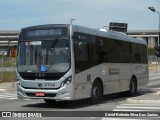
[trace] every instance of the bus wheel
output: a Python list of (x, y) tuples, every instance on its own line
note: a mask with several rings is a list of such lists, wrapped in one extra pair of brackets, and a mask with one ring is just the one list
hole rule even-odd
[(132, 77), (130, 83), (128, 94), (129, 96), (133, 96), (136, 95), (137, 91), (137, 86), (135, 78)]
[(99, 103), (102, 99), (103, 95), (103, 88), (102, 84), (98, 81), (97, 80), (95, 81), (94, 82), (92, 86), (91, 93), (91, 100), (93, 104)]
[(56, 100), (48, 99), (44, 99), (44, 101), (48, 104), (52, 104), (56, 102)]

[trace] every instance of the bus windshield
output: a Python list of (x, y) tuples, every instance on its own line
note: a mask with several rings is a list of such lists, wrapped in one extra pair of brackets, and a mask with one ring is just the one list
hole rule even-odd
[(38, 73), (46, 72), (49, 73), (57, 73), (66, 72), (69, 70), (70, 66), (70, 49), (69, 40), (67, 39), (57, 39), (59, 38), (52, 40), (35, 40), (33, 41), (29, 40), (25, 41), (21, 41), (19, 44), (18, 59), (18, 70), (19, 72)]

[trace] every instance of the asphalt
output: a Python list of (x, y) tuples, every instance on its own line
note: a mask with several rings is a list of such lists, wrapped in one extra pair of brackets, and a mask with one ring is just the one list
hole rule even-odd
[[(129, 98), (126, 100), (128, 103), (134, 103), (149, 104), (159, 104), (160, 102), (160, 91), (157, 91), (153, 92), (144, 94)], [(10, 82), (6, 83), (0, 83), (0, 92), (5, 91), (16, 91), (16, 82), (12, 83), (14, 82)], [(150, 70), (149, 74), (155, 73), (159, 72), (157, 73), (160, 73), (160, 69), (158, 69), (158, 71), (154, 69), (152, 70)]]

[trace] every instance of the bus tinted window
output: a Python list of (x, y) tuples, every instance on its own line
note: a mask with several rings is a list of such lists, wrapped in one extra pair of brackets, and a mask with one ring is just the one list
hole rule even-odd
[(119, 41), (119, 52), (120, 62), (123, 63), (130, 63), (130, 47), (128, 42), (125, 42)]
[(92, 66), (93, 67), (102, 63), (143, 63), (147, 63), (147, 47), (144, 45), (133, 43), (125, 41), (108, 38), (97, 36), (87, 34), (76, 32), (75, 32), (73, 36), (74, 44), (75, 61), (76, 71), (80, 72), (89, 68)]
[(148, 63), (147, 50), (147, 46), (142, 45), (141, 51), (142, 53), (142, 63), (146, 63), (147, 64)]
[(88, 53), (88, 43), (86, 42), (75, 41), (74, 45), (75, 49), (75, 60), (78, 61), (88, 61), (89, 60)]
[(87, 42), (79, 41), (81, 40), (77, 41), (74, 41), (74, 47), (75, 61), (75, 72), (78, 73), (87, 69), (90, 68), (89, 57), (89, 52), (88, 43)]

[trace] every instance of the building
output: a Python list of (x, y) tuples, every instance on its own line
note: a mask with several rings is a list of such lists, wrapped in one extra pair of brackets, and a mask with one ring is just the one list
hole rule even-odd
[(148, 47), (154, 48), (157, 44), (159, 47), (160, 43), (158, 30), (129, 30), (127, 33), (127, 35), (133, 37), (137, 38), (141, 38), (145, 40), (146, 40), (146, 41), (148, 45)]
[[(158, 30), (130, 30), (127, 32), (127, 36), (128, 35), (132, 37), (145, 39), (147, 41), (148, 47), (152, 47), (153, 49), (156, 45), (160, 45), (160, 40), (158, 38)], [(19, 34), (20, 31), (0, 31), (0, 51), (6, 51), (8, 50), (10, 46), (16, 46), (17, 44), (17, 42)]]
[(3, 54), (7, 54), (8, 49), (12, 46), (17, 46), (17, 42), (19, 33), (19, 31), (0, 31), (0, 55)]
[(19, 31), (0, 31), (0, 49), (5, 48), (9, 47), (7, 46), (12, 46), (17, 45), (18, 35), (19, 37)]

